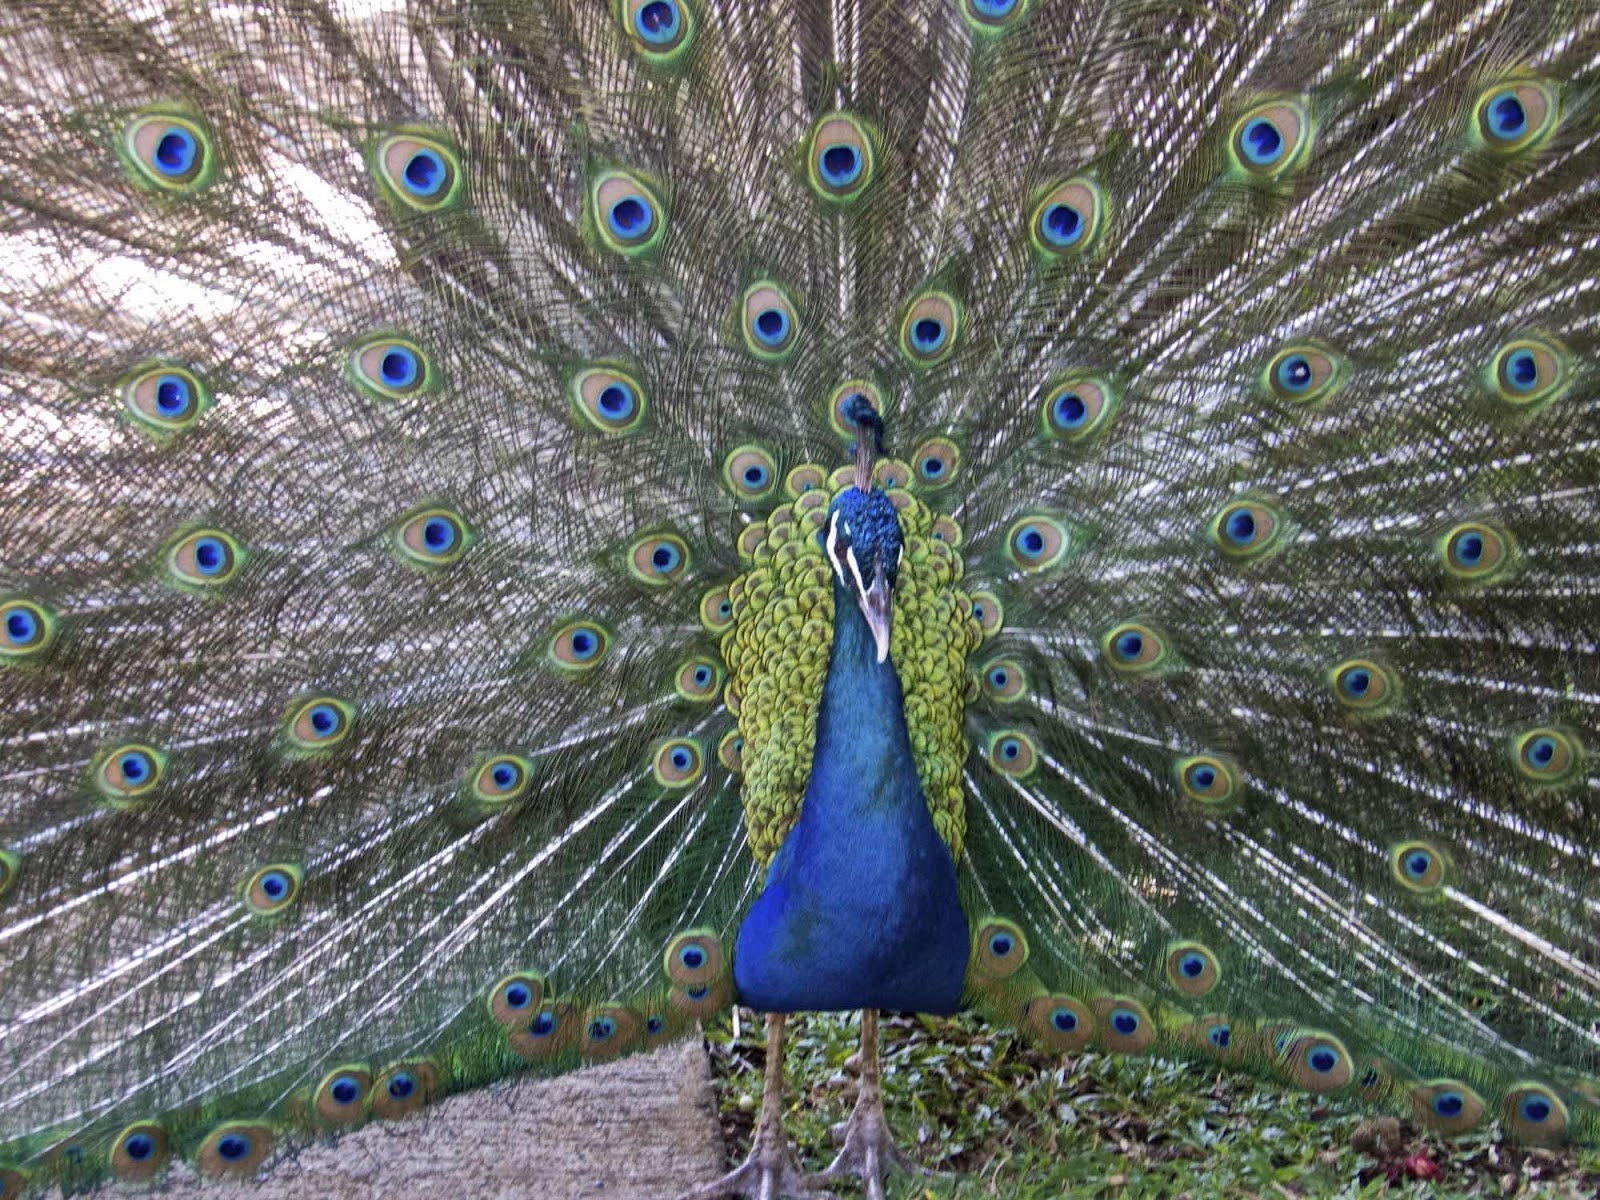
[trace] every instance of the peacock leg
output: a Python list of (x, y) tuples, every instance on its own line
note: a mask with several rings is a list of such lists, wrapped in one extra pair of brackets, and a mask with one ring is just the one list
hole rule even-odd
[(827, 1169), (811, 1178), (817, 1184), (825, 1185), (842, 1178), (856, 1177), (860, 1180), (868, 1200), (886, 1200), (884, 1179), (889, 1167), (894, 1166), (913, 1174), (930, 1174), (927, 1170), (911, 1160), (895, 1145), (885, 1117), (878, 1045), (878, 1013), (874, 1010), (863, 1010), (857, 1103), (846, 1126), (841, 1151)]
[(722, 1197), (739, 1196), (760, 1200), (778, 1200), (807, 1193), (820, 1199), (825, 1196), (825, 1183), (808, 1178), (800, 1169), (781, 1129), (784, 1086), (783, 1014), (769, 1013), (766, 1018), (767, 1058), (762, 1104), (750, 1153), (741, 1165), (719, 1179), (681, 1193), (676, 1200), (715, 1200)]

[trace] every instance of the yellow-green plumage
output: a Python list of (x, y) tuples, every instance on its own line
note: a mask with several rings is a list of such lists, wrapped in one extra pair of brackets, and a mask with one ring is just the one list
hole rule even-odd
[[(815, 742), (815, 724), (832, 634), (833, 609), (832, 576), (818, 539), (831, 496), (855, 483), (839, 481), (835, 491), (807, 490), (740, 535), (752, 567), (729, 584), (734, 626), (722, 637), (721, 650), (730, 672), (726, 700), (743, 736), (742, 787), (747, 839), (759, 863), (767, 864), (799, 816)], [(890, 653), (905, 692), (905, 710), (919, 777), (939, 834), (959, 859), (965, 827), (959, 776), (967, 754), (963, 713), (971, 691), (965, 663), (982, 636), (971, 616), (971, 599), (959, 586), (964, 566), (949, 543), (932, 535), (936, 514), (903, 484), (910, 474), (905, 465), (886, 461), (879, 466), (879, 479), (899, 473), (900, 486), (892, 490), (907, 542), (901, 568)]]

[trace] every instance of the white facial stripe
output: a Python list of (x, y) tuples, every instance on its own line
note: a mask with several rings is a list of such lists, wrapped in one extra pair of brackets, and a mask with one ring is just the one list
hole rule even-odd
[(840, 582), (846, 582), (843, 568), (838, 558), (836, 548), (840, 513), (836, 510), (831, 515), (828, 534), (826, 541), (826, 550), (827, 556)]
[(846, 550), (847, 561), (858, 588), (860, 595), (865, 596), (868, 590), (862, 576), (853, 546)]

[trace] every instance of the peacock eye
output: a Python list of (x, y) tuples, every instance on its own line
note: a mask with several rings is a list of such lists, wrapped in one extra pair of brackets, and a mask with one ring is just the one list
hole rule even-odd
[(1399, 844), (1390, 851), (1391, 872), (1396, 880), (1409, 890), (1420, 892), (1431, 892), (1439, 888), (1443, 882), (1444, 872), (1444, 861), (1439, 852), (1425, 843), (1414, 841)]
[(244, 901), (249, 910), (259, 915), (270, 915), (278, 913), (290, 906), (298, 897), (301, 884), (301, 873), (298, 867), (288, 864), (274, 864), (260, 869), (251, 876), (244, 886)]
[(1206, 995), (1216, 987), (1220, 979), (1220, 968), (1215, 956), (1209, 948), (1197, 942), (1180, 942), (1168, 946), (1166, 956), (1166, 972), (1168, 981), (1174, 989), (1189, 997), (1196, 998)]
[(360, 342), (352, 348), (348, 361), (348, 376), (360, 391), (377, 400), (394, 400), (432, 390), (436, 382), (429, 359), (414, 342), (395, 336), (378, 336)]
[(704, 769), (703, 755), (699, 745), (690, 738), (669, 739), (658, 746), (653, 759), (653, 772), (657, 782), (663, 786), (676, 789), (689, 787), (699, 779)]
[(680, 56), (688, 47), (693, 33), (694, 17), (685, 0), (627, 0), (622, 7), (624, 31), (637, 50), (652, 62), (669, 62)]
[(775, 284), (764, 282), (753, 285), (745, 291), (742, 304), (742, 328), (747, 349), (755, 356), (767, 361), (782, 361), (797, 347), (800, 326), (798, 313), (794, 303), (784, 291)]
[(449, 566), (457, 563), (470, 544), (470, 531), (459, 515), (447, 509), (431, 508), (407, 518), (395, 532), (395, 545), (403, 561), (412, 566), (428, 568)]
[(1440, 542), (1440, 554), (1446, 568), (1459, 579), (1475, 582), (1489, 582), (1509, 565), (1512, 551), (1509, 536), (1499, 529), (1481, 522), (1467, 522), (1452, 528)]
[(968, 24), (976, 31), (989, 34), (998, 33), (1016, 20), (1026, 8), (1026, 0), (961, 0), (961, 11)]
[(593, 367), (577, 372), (568, 387), (573, 409), (592, 427), (607, 435), (618, 435), (636, 432), (641, 426), (646, 409), (645, 394), (636, 380), (611, 368)]
[(813, 128), (808, 156), (809, 174), (812, 187), (826, 199), (841, 202), (853, 200), (865, 191), (872, 178), (874, 165), (871, 139), (860, 121), (848, 114), (836, 113), (821, 119)]
[(1002, 730), (991, 736), (988, 747), (988, 756), (991, 765), (1001, 773), (1019, 778), (1031, 775), (1037, 764), (1038, 754), (1032, 739), (1022, 732), (1013, 730)]
[(689, 560), (688, 548), (681, 538), (671, 534), (661, 534), (641, 539), (630, 547), (628, 561), (630, 572), (637, 580), (652, 586), (666, 585), (680, 580), (687, 571)]
[(1095, 242), (1103, 220), (1104, 194), (1096, 184), (1085, 178), (1078, 177), (1066, 180), (1054, 186), (1034, 208), (1030, 222), (1030, 232), (1036, 251), (1048, 258), (1061, 258), (1084, 251)]
[(1239, 501), (1225, 506), (1211, 522), (1211, 536), (1225, 554), (1236, 559), (1253, 558), (1270, 549), (1278, 538), (1282, 525), (1278, 512), (1268, 504), (1258, 501)]
[(1108, 381), (1096, 376), (1073, 376), (1059, 381), (1048, 390), (1041, 407), (1043, 431), (1053, 440), (1073, 443), (1085, 440), (1104, 426), (1110, 415), (1113, 393)]
[(1178, 782), (1183, 793), (1191, 800), (1204, 804), (1222, 804), (1234, 799), (1238, 784), (1234, 769), (1221, 759), (1211, 755), (1200, 755), (1178, 760), (1177, 766)]
[(772, 455), (762, 447), (754, 445), (743, 445), (731, 452), (724, 461), (723, 478), (730, 490), (740, 499), (752, 501), (763, 499), (772, 492), (777, 476), (776, 465)]
[(1123, 674), (1139, 674), (1153, 669), (1162, 663), (1166, 654), (1164, 640), (1153, 630), (1142, 624), (1131, 622), (1116, 627), (1104, 636), (1102, 645), (1110, 665)]
[(715, 698), (722, 681), (722, 674), (716, 663), (706, 657), (696, 657), (684, 663), (678, 668), (675, 678), (675, 690), (680, 697), (691, 702), (702, 702)]
[(1339, 358), (1321, 347), (1309, 344), (1288, 346), (1272, 359), (1267, 368), (1267, 387), (1278, 397), (1302, 406), (1316, 405), (1330, 397), (1342, 382), (1342, 364)]
[(198, 120), (174, 113), (148, 112), (134, 118), (125, 127), (122, 140), (122, 153), (137, 182), (146, 187), (173, 195), (187, 195), (199, 191), (216, 178), (215, 153), (209, 128)]
[(1046, 516), (1037, 515), (1023, 518), (1012, 526), (1007, 535), (1007, 553), (1012, 562), (1023, 571), (1036, 572), (1059, 564), (1065, 556), (1070, 545), (1069, 533), (1060, 523)]
[(609, 249), (626, 256), (635, 256), (658, 246), (665, 232), (665, 218), (662, 204), (654, 188), (636, 174), (622, 171), (611, 171), (598, 176), (591, 190), (591, 200), (596, 226), (602, 241)]
[(1580, 755), (1580, 749), (1575, 739), (1560, 729), (1547, 727), (1530, 730), (1516, 739), (1515, 752), (1517, 764), (1525, 778), (1542, 783), (1561, 782), (1573, 774)]
[(944, 360), (953, 350), (959, 332), (960, 308), (953, 296), (934, 291), (915, 299), (908, 308), (901, 326), (901, 350), (914, 365), (929, 366)]
[(54, 618), (44, 607), (30, 600), (19, 598), (0, 601), (0, 662), (25, 658), (39, 653), (52, 641), (55, 629)]
[(177, 433), (190, 428), (211, 403), (211, 393), (199, 376), (185, 369), (169, 365), (142, 368), (124, 378), (118, 387), (124, 408), (140, 428), (157, 435)]
[(1491, 381), (1494, 394), (1505, 405), (1519, 411), (1533, 411), (1560, 395), (1569, 382), (1570, 369), (1565, 351), (1554, 343), (1542, 338), (1523, 337), (1504, 346), (1496, 353), (1490, 365)]
[(1234, 126), (1229, 146), (1236, 166), (1248, 176), (1271, 179), (1304, 165), (1311, 139), (1311, 117), (1303, 101), (1297, 99), (1268, 102), (1249, 111)]
[(924, 488), (939, 488), (947, 485), (955, 479), (960, 461), (960, 450), (949, 438), (937, 437), (928, 440), (918, 446), (912, 457), (917, 480)]
[(531, 765), (526, 760), (510, 755), (498, 755), (483, 762), (472, 775), (472, 789), (476, 799), (488, 805), (502, 805), (519, 798), (527, 791), (531, 778)]
[(424, 134), (407, 132), (388, 136), (379, 142), (374, 161), (378, 177), (391, 201), (401, 207), (418, 212), (437, 211), (451, 206), (460, 199), (463, 175), (460, 162), (455, 152), (442, 141)]
[(1475, 125), (1481, 144), (1497, 154), (1510, 154), (1534, 148), (1543, 143), (1554, 130), (1560, 119), (1559, 97), (1551, 87), (1536, 81), (1522, 81), (1514, 83), (1493, 85), (1481, 92), (1475, 106)]
[(137, 800), (153, 791), (160, 783), (164, 772), (165, 756), (154, 747), (132, 744), (112, 748), (101, 755), (99, 764), (93, 775), (94, 784), (103, 797), (115, 803)]
[(287, 735), (291, 743), (300, 750), (319, 751), (329, 749), (347, 738), (355, 713), (349, 704), (336, 698), (323, 696), (305, 701), (292, 712), (287, 722)]
[(557, 667), (573, 671), (584, 671), (598, 665), (605, 656), (609, 647), (610, 635), (605, 628), (592, 621), (578, 620), (562, 626), (550, 639), (549, 660)]
[(210, 588), (229, 582), (236, 574), (243, 556), (241, 546), (221, 530), (209, 529), (191, 533), (174, 543), (165, 555), (170, 582), (176, 585), (196, 589)]

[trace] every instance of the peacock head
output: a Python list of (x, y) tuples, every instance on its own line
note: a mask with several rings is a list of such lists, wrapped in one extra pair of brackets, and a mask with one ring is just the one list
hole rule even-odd
[(825, 551), (841, 586), (853, 595), (874, 637), (878, 663), (884, 662), (889, 652), (893, 607), (893, 593), (904, 548), (902, 532), (895, 507), (881, 490), (853, 487), (840, 493), (830, 507), (824, 543)]

